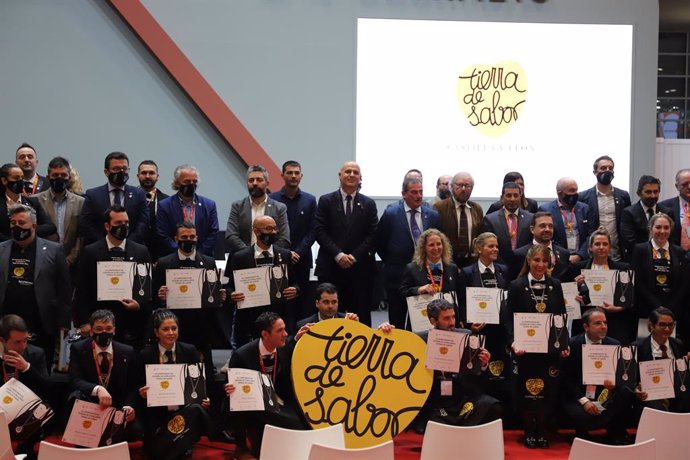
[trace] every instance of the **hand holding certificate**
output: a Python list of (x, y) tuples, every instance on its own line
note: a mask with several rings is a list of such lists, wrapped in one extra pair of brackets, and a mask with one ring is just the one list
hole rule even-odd
[(427, 316), (427, 312), (426, 307), (432, 300), (442, 298), (450, 302), (454, 305), (457, 305), (455, 298), (453, 297), (453, 293), (447, 292), (441, 292), (433, 294), (424, 294), (407, 297), (406, 301), (408, 309), (408, 319), (412, 332), (419, 333), (430, 330), (432, 326)]
[(527, 353), (547, 353), (549, 347), (548, 343), (549, 335), (549, 320), (552, 315), (547, 313), (514, 313), (514, 336), (515, 348), (519, 350), (523, 350)]
[(642, 361), (639, 363), (640, 373), (640, 382), (641, 390), (647, 394), (647, 401), (671, 398), (675, 398), (673, 371), (673, 359), (657, 359), (652, 361)]
[(202, 287), (203, 269), (191, 268), (187, 269), (166, 269), (166, 284), (168, 291), (166, 302), (169, 309), (180, 309), (201, 308), (202, 304)]
[(489, 288), (467, 287), (466, 292), (467, 321), (473, 323), (500, 324), (500, 315), (501, 307), (506, 297), (506, 293), (503, 289)]
[(97, 301), (119, 301), (123, 299), (133, 299), (133, 294), (134, 277), (136, 262), (110, 261), (97, 261)]
[(63, 435), (62, 441), (85, 447), (97, 447), (115, 444), (123, 439), (126, 425), (126, 419), (124, 411), (113, 407), (103, 409), (97, 404), (76, 400)]
[(271, 293), (269, 281), (269, 274), (270, 266), (261, 266), (259, 267), (246, 269), (234, 270), (233, 274), (235, 290), (244, 294), (244, 300), (236, 304), (238, 309), (250, 308), (270, 305), (271, 301)]
[(430, 369), (453, 373), (458, 373), (460, 369), (460, 347), (467, 334), (453, 331), (449, 331), (437, 329), (431, 329), (428, 334), (426, 360), (426, 367)]
[(605, 381), (616, 382), (616, 377), (617, 353), (619, 346), (613, 345), (602, 345), (584, 344), (582, 347), (582, 376), (584, 385), (603, 385)]
[(147, 407), (171, 406), (184, 404), (184, 391), (182, 379), (183, 364), (162, 364), (160, 365), (145, 365), (146, 385), (149, 387), (146, 396)]
[(581, 308), (580, 303), (575, 299), (579, 294), (577, 283), (573, 282), (562, 282), (561, 285), (563, 291), (565, 307), (569, 318), (574, 319), (581, 319)]
[(279, 409), (277, 396), (274, 389), (270, 378), (266, 375), (257, 371), (247, 369), (235, 368), (230, 368), (228, 371), (228, 382), (235, 387), (235, 391), (230, 394), (229, 399), (229, 409), (231, 412), (248, 411), (266, 411), (277, 412)]
[(597, 270), (585, 269), (581, 271), (585, 278), (589, 293), (592, 305), (599, 306), (604, 305), (604, 302), (611, 305), (614, 305), (614, 290), (616, 270)]

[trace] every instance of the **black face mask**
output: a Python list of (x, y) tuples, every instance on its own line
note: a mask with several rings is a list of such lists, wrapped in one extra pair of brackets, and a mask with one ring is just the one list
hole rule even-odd
[(67, 188), (68, 183), (68, 179), (60, 178), (57, 178), (53, 179), (49, 179), (51, 188), (52, 189), (54, 193), (59, 193), (57, 194), (64, 192)]
[(121, 225), (115, 226), (111, 226), (109, 233), (115, 238), (119, 240), (123, 240), (127, 238), (129, 231), (129, 227), (126, 223)]
[(93, 339), (98, 346), (102, 348), (105, 348), (109, 346), (114, 336), (114, 333), (104, 332), (100, 333), (95, 333), (92, 335)]
[(11, 231), (11, 232), (13, 240), (18, 241), (23, 241), (27, 239), (31, 236), (32, 232), (31, 228), (13, 227), (12, 226)]
[(196, 241), (192, 240), (181, 240), (183, 241), (178, 241), (178, 248), (185, 253), (191, 253), (194, 249), (196, 246)]
[(269, 246), (273, 245), (277, 240), (278, 235), (275, 233), (263, 233), (258, 236), (258, 238), (264, 245)]
[(450, 197), (451, 195), (451, 194), (450, 190), (440, 190), (438, 194), (439, 198), (440, 199), (442, 200)]
[(571, 195), (564, 195), (564, 196), (561, 200), (561, 202), (571, 209), (575, 206), (578, 200), (578, 194), (573, 194)]
[(605, 171), (603, 172), (597, 173), (596, 178), (597, 176), (597, 181), (603, 185), (610, 185), (614, 177), (614, 175), (613, 171)]
[(121, 187), (125, 185), (129, 178), (129, 174), (123, 171), (119, 171), (121, 172), (111, 173), (108, 175), (108, 179), (111, 184), (115, 186)]
[(179, 187), (178, 192), (183, 196), (189, 198), (193, 197), (195, 193), (197, 188), (197, 184), (187, 184)]
[(8, 181), (7, 184), (6, 188), (16, 194), (20, 194), (23, 192), (24, 188), (24, 181), (20, 180), (21, 181)]

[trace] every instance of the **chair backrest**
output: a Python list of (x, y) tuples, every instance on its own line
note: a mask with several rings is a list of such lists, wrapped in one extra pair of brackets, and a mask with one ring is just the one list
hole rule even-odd
[(636, 443), (640, 443), (649, 439), (656, 439), (656, 459), (673, 460), (683, 460), (687, 459), (690, 451), (690, 413), (673, 413), (661, 411), (645, 407), (642, 413), (638, 426), (636, 437)]
[[(4, 411), (0, 410), (0, 450), (9, 447), (11, 452), (11, 440), (6, 415)], [(0, 452), (0, 453), (4, 454), (4, 451)]]
[(463, 458), (480, 458), (484, 460), (501, 460), (505, 458), (502, 420), (499, 419), (486, 424), (468, 427), (461, 427), (441, 424), (434, 422), (428, 422), (423, 440), (421, 454), (421, 460), (433, 460), (441, 458), (445, 458), (458, 452), (458, 445), (462, 446)]
[(109, 446), (94, 448), (72, 448), (41, 441), (38, 454), (38, 460), (130, 460), (129, 448), (127, 443), (123, 442)]
[(381, 444), (366, 448), (349, 449), (345, 448), (338, 448), (326, 446), (319, 444), (315, 444), (311, 447), (311, 451), (307, 460), (394, 460), (394, 444), (392, 440)]
[(569, 460), (589, 460), (602, 459), (611, 460), (652, 459), (656, 458), (656, 442), (653, 438), (642, 443), (624, 446), (614, 446), (596, 443), (579, 438), (575, 438), (571, 447), (569, 456)]
[(342, 423), (329, 427), (313, 430), (294, 430), (281, 428), (269, 425), (266, 425), (263, 435), (261, 449), (261, 460), (286, 460), (286, 446), (289, 446), (290, 460), (307, 460), (312, 444), (317, 442), (324, 445), (343, 448), (345, 447), (345, 442)]

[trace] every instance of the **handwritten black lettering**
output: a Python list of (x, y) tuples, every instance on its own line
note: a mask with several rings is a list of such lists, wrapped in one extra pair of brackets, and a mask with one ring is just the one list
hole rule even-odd
[[(519, 76), (516, 72), (510, 71), (506, 72), (503, 67), (493, 67), (489, 69), (482, 70), (474, 68), (469, 75), (460, 75), (459, 79), (468, 80), (470, 91), (462, 97), (463, 103), (470, 107), (469, 121), (472, 126), (485, 125), (499, 126), (505, 124), (510, 124), (518, 119), (518, 107), (527, 100), (522, 99), (511, 105), (501, 105), (501, 95), (512, 93), (525, 93), (526, 89), (522, 88), (519, 80)], [(486, 105), (485, 93), (491, 94), (490, 104)]]

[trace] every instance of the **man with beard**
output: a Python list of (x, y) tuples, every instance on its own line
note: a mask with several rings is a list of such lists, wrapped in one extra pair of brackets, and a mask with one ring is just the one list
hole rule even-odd
[(26, 196), (34, 195), (46, 190), (49, 188), (48, 178), (40, 176), (35, 172), (39, 161), (37, 157), (37, 153), (34, 147), (27, 143), (23, 143), (16, 149), (16, 164), (22, 169), (23, 175), (23, 194)]
[(549, 212), (539, 211), (533, 215), (530, 228), (533, 238), (532, 242), (517, 248), (514, 252), (513, 260), (509, 267), (509, 277), (511, 280), (516, 278), (523, 267), (527, 253), (532, 246), (536, 244), (540, 244), (547, 247), (551, 250), (551, 260), (549, 261), (548, 270), (553, 277), (563, 281), (569, 281), (572, 276), (571, 264), (569, 262), (569, 254), (568, 250), (560, 246), (553, 241), (554, 229), (553, 217)]
[(162, 250), (161, 256), (173, 253), (179, 249), (175, 239), (178, 225), (185, 221), (193, 224), (196, 231), (196, 249), (205, 256), (213, 257), (219, 228), (216, 204), (212, 199), (196, 194), (199, 182), (199, 173), (195, 166), (188, 165), (182, 165), (175, 168), (172, 187), (177, 193), (159, 203), (156, 224), (158, 237), (161, 242)]
[(158, 166), (153, 160), (144, 160), (138, 165), (137, 178), (139, 181), (139, 186), (145, 193), (149, 211), (148, 229), (144, 243), (146, 245), (153, 260), (157, 260), (162, 254), (156, 231), (156, 219), (159, 201), (160, 202), (169, 196), (158, 189), (156, 185), (159, 178)]
[(432, 200), (430, 200), (429, 205), (434, 206), (438, 202), (450, 197), (451, 193), (450, 188), (450, 183), (452, 180), (452, 175), (442, 175), (437, 179), (436, 188), (436, 194)]
[(623, 209), (621, 217), (619, 241), (623, 251), (624, 260), (629, 261), (631, 257), (633, 248), (637, 244), (649, 241), (649, 221), (654, 214), (660, 212), (670, 215), (672, 210), (658, 203), (661, 182), (658, 178), (648, 175), (642, 175), (638, 181), (637, 194), (640, 199), (638, 202)]
[(530, 230), (530, 226), (533, 214), (520, 208), (520, 203), (522, 196), (518, 183), (512, 182), (503, 183), (501, 201), (503, 204), (503, 208), (496, 211), (485, 216), (483, 222), (483, 232), (490, 232), (496, 234), (499, 245), (498, 263), (504, 264), (508, 265), (513, 257), (513, 252), (518, 248), (529, 243), (532, 238)]
[(144, 191), (136, 187), (125, 185), (129, 178), (129, 163), (128, 156), (122, 152), (112, 152), (106, 156), (104, 167), (104, 173), (109, 183), (86, 190), (80, 226), (80, 232), (82, 236), (84, 246), (93, 243), (107, 235), (103, 225), (103, 215), (111, 205), (119, 205), (124, 207), (130, 219), (129, 223), (131, 230), (129, 234), (130, 240), (143, 244), (146, 239), (149, 221), (149, 210)]
[(272, 217), (277, 226), (277, 239), (274, 245), (290, 249), (290, 233), (287, 216), (287, 209), (285, 205), (269, 197), (267, 193), (269, 182), (268, 173), (264, 167), (259, 165), (253, 165), (248, 168), (246, 175), (249, 196), (233, 203), (228, 217), (226, 233), (226, 249), (229, 253), (229, 257), (240, 250), (256, 243), (256, 236), (252, 229), (252, 224), (256, 218), (264, 215)]

